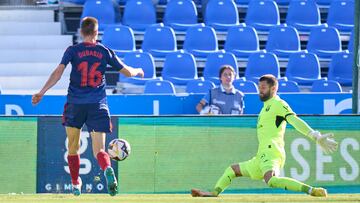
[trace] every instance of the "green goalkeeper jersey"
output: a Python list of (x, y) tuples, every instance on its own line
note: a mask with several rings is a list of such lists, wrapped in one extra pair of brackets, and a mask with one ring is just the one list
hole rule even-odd
[(274, 96), (274, 97), (264, 102), (264, 105), (259, 115), (257, 123), (257, 134), (259, 145), (258, 150), (258, 154), (265, 151), (265, 150), (270, 151), (276, 155), (285, 156), (284, 141), (284, 136), (287, 123), (286, 119), (288, 115), (293, 115), (295, 114), (292, 110), (287, 103), (278, 96)]

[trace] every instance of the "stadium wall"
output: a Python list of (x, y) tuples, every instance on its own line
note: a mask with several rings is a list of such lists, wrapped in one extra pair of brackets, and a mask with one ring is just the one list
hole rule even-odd
[[(108, 96), (108, 100), (110, 111), (113, 115), (181, 115), (198, 114), (195, 108), (196, 104), (200, 101), (203, 96), (202, 94), (193, 94), (195, 95), (182, 96), (160, 95), (112, 95)], [(318, 94), (310, 93), (303, 93), (299, 94), (281, 94), (282, 98), (287, 101), (294, 111), (299, 114), (351, 114), (352, 110), (352, 95), (349, 93)], [(66, 101), (66, 96), (45, 96), (40, 104), (36, 106), (31, 105), (31, 95), (0, 95), (0, 115), (61, 115)], [(261, 111), (262, 104), (258, 97), (258, 94), (246, 94), (245, 99), (245, 114), (257, 114)]]
[[(121, 193), (188, 193), (190, 188), (195, 187), (211, 189), (223, 170), (231, 164), (250, 159), (256, 152), (257, 147), (256, 128), (256, 116), (225, 117), (221, 116), (202, 117), (192, 116), (179, 117), (165, 116), (146, 116), (140, 117), (130, 116), (112, 117), (114, 129), (113, 133), (109, 134), (108, 141), (116, 137), (124, 138), (129, 141), (132, 147), (132, 155), (124, 162), (112, 162), (118, 174)], [(13, 117), (1, 116), (0, 121), (0, 166), (0, 173), (3, 174), (0, 180), (0, 193), (70, 193), (70, 181), (66, 160), (67, 152), (65, 132), (59, 116), (19, 117)], [(286, 142), (287, 160), (282, 175), (289, 176), (313, 185), (326, 187), (330, 192), (339, 193), (360, 193), (360, 176), (359, 172), (360, 156), (360, 115), (343, 115), (341, 116), (302, 116), (312, 127), (323, 132), (334, 132), (339, 143), (339, 150), (331, 155), (326, 155), (311, 141), (298, 133), (290, 126), (285, 135)], [(94, 193), (106, 193), (106, 188), (102, 173), (97, 165), (96, 160), (92, 158), (91, 141), (87, 132), (84, 128), (81, 137), (81, 166), (80, 173), (84, 183), (83, 192)], [(247, 193), (257, 192), (264, 193), (285, 192), (281, 190), (270, 189), (261, 181), (252, 181), (246, 178), (239, 178), (234, 181), (227, 191), (231, 193)]]

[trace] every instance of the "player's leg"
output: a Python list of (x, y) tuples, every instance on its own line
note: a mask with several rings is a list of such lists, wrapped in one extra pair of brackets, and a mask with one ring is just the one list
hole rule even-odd
[(67, 156), (71, 178), (72, 184), (73, 194), (77, 196), (81, 194), (81, 190), (82, 182), (80, 177), (79, 176), (80, 160), (80, 156), (78, 152), (80, 147), (80, 129), (72, 127), (66, 127), (66, 132), (68, 139), (68, 158)]
[(284, 156), (281, 155), (279, 156), (275, 154), (269, 153), (265, 153), (261, 156), (260, 161), (260, 165), (261, 169), (264, 173), (264, 181), (271, 187), (294, 191), (299, 192), (303, 192), (309, 194), (313, 196), (326, 196), (327, 194), (325, 189), (321, 188), (314, 188), (306, 184), (291, 178), (285, 177), (278, 177), (278, 174), (284, 163)]
[(213, 191), (212, 192), (204, 191), (203, 191), (199, 189), (191, 189), (191, 195), (194, 197), (216, 197), (229, 186), (234, 178), (242, 176), (239, 164), (234, 164), (227, 168), (226, 168), (223, 174), (218, 180)]
[(104, 175), (106, 179), (108, 191), (111, 196), (117, 195), (117, 182), (113, 168), (111, 167), (111, 163), (110, 158), (108, 154), (105, 149), (106, 133), (111, 132), (112, 128), (109, 114), (108, 109), (106, 104), (95, 104), (91, 106), (90, 105), (88, 113), (88, 118), (86, 122), (87, 127), (90, 132), (92, 139), (93, 155), (97, 160), (99, 165), (104, 172)]
[(70, 174), (72, 181), (73, 195), (81, 195), (81, 188), (82, 184), (81, 179), (79, 176), (80, 162), (80, 156), (79, 152), (80, 144), (80, 132), (86, 117), (84, 113), (81, 105), (70, 104), (66, 103), (64, 108), (63, 119), (63, 124), (65, 127), (68, 140), (68, 158), (67, 156)]
[(226, 169), (225, 170), (223, 174), (218, 180), (212, 192), (202, 191), (198, 189), (193, 189), (192, 188), (191, 193), (193, 197), (216, 197), (221, 193), (231, 184), (232, 180), (238, 177), (244, 176), (245, 177), (250, 177), (253, 179), (261, 179), (262, 175), (260, 170), (258, 166), (256, 158), (252, 159), (238, 164), (234, 164)]
[(327, 193), (326, 189), (322, 188), (318, 188), (312, 187), (306, 184), (291, 178), (285, 177), (279, 177), (275, 176), (275, 172), (273, 171), (269, 171), (265, 173), (264, 178), (265, 182), (271, 187), (277, 188), (281, 188), (287, 190), (295, 191), (299, 192), (303, 192), (313, 196), (323, 197), (327, 197)]

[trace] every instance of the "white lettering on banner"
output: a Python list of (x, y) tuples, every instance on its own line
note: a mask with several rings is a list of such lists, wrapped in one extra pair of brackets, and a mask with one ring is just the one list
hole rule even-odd
[[(22, 109), (19, 105), (11, 104), (6, 104), (5, 107), (5, 115), (24, 115), (24, 113)], [(12, 114), (12, 112), (15, 112), (15, 114)]]
[(64, 190), (71, 190), (72, 188), (72, 184), (64, 184)]
[[(92, 166), (92, 164), (90, 160), (86, 158), (80, 158), (80, 167), (79, 174), (89, 174), (91, 170)], [(85, 132), (81, 131), (80, 140), (80, 146), (79, 153), (80, 155), (85, 152), (88, 146), (88, 139), (90, 136), (88, 132)], [(66, 162), (67, 163), (68, 163), (67, 157), (68, 155), (68, 138), (66, 138), (65, 143), (66, 148), (66, 152), (64, 154), (64, 158)], [(69, 166), (67, 165), (65, 167), (64, 165), (64, 169), (69, 175), (70, 173)], [(83, 166), (85, 167), (82, 167)]]
[(298, 162), (301, 167), (302, 165), (302, 173), (299, 173), (298, 169), (293, 167), (289, 169), (291, 170), (290, 171), (291, 177), (292, 177), (300, 181), (304, 181), (308, 179), (310, 176), (310, 167), (308, 163), (305, 159), (299, 152), (300, 147), (302, 147), (304, 150), (309, 151), (310, 149), (310, 145), (308, 141), (306, 139), (302, 138), (296, 138), (291, 144), (291, 153), (294, 159)]
[(342, 111), (350, 109), (351, 111), (352, 107), (352, 99), (350, 98), (340, 101), (337, 105), (335, 102), (335, 99), (325, 99), (324, 102), (324, 114), (340, 114)]
[(45, 185), (45, 189), (48, 191), (51, 191), (51, 187), (52, 189), (51, 184), (50, 185), (49, 183)]
[(324, 171), (324, 163), (332, 163), (332, 157), (329, 155), (325, 155), (320, 147), (320, 146), (317, 145), (316, 148), (316, 180), (321, 181), (334, 181), (334, 175), (332, 174), (325, 174)]
[(154, 100), (153, 103), (153, 115), (159, 115), (159, 100)]
[(87, 192), (91, 192), (93, 187), (92, 184), (87, 184), (86, 183), (85, 188)]
[(100, 183), (98, 184), (96, 185), (98, 186), (96, 186), (99, 191), (102, 191), (104, 189), (104, 185)]
[[(359, 151), (359, 144), (356, 139), (350, 138), (345, 138), (341, 143), (340, 148), (340, 152), (345, 161), (350, 165), (351, 169), (352, 170), (347, 170), (346, 167), (341, 167), (340, 170), (340, 175), (342, 178), (343, 179), (347, 181), (353, 181), (358, 178), (359, 174), (359, 166), (357, 162), (351, 156), (348, 152), (347, 149), (350, 145), (351, 146), (353, 150)], [(359, 154), (359, 153), (360, 152), (356, 153)]]

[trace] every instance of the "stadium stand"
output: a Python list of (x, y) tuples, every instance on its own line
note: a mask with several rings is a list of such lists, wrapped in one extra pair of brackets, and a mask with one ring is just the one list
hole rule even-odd
[(156, 79), (155, 66), (154, 60), (151, 54), (143, 52), (133, 52), (125, 54), (124, 58), (124, 62), (128, 65), (134, 67), (140, 67), (142, 68), (144, 72), (144, 76), (143, 78), (135, 77), (126, 77), (121, 74), (120, 73), (119, 82), (125, 83), (129, 83), (137, 85), (144, 85), (148, 80), (152, 80)]
[(209, 53), (213, 53), (218, 51), (218, 44), (217, 37), (215, 31), (212, 27), (206, 26), (202, 27), (192, 27), (187, 30), (186, 33), (183, 47), (185, 51), (187, 51), (192, 54), (196, 57), (202, 58), (206, 58)]
[(342, 89), (339, 83), (335, 81), (333, 81), (327, 80), (329, 81), (323, 80), (318, 80), (320, 81), (315, 81), (312, 86), (311, 91), (312, 92), (334, 92), (338, 93), (342, 92)]
[(135, 37), (133, 32), (131, 28), (127, 26), (119, 25), (110, 25), (105, 28), (104, 33), (102, 37), (102, 43), (106, 46), (114, 50), (118, 56), (122, 57), (127, 53), (136, 51), (135, 41)]
[(343, 53), (334, 54), (330, 63), (329, 68), (328, 76), (329, 80), (337, 81), (338, 82), (342, 85), (346, 86), (350, 86), (352, 85), (353, 75), (353, 67), (352, 67), (354, 59), (352, 53), (342, 52)]
[(310, 52), (315, 53), (318, 57), (322, 58), (326, 58), (330, 59), (333, 54), (341, 52), (342, 49), (341, 44), (340, 35), (337, 29), (333, 27), (316, 27), (311, 30), (307, 46), (307, 50)]
[(162, 80), (149, 80), (151, 81), (147, 81), (145, 84), (144, 94), (170, 94), (174, 95), (176, 93), (175, 90), (174, 86), (170, 81)]
[(148, 26), (156, 23), (156, 11), (154, 6), (151, 0), (128, 0), (125, 5), (124, 12), (122, 20), (122, 23), (130, 27), (136, 32), (144, 32), (145, 30)]
[(351, 32), (354, 26), (354, 17), (355, 19), (354, 12), (354, 1), (352, 0), (333, 0), (330, 5), (328, 13), (327, 22), (328, 25), (336, 28), (341, 32)]
[(115, 10), (112, 1), (106, 0), (90, 0), (92, 1), (87, 1), (84, 3), (83, 10), (81, 17), (81, 19), (88, 16), (97, 18), (99, 23), (99, 31), (104, 31), (104, 30), (108, 25), (116, 23), (115, 22)]
[(294, 27), (300, 32), (302, 32), (309, 33), (312, 28), (321, 26), (321, 20), (320, 11), (315, 1), (313, 0), (295, 0), (290, 2), (287, 13), (286, 20), (286, 24), (287, 24)]
[(278, 91), (280, 93), (293, 93), (300, 92), (300, 90), (298, 84), (296, 82), (287, 80), (288, 81), (284, 80), (279, 80), (279, 84)]
[(241, 80), (235, 80), (233, 84), (235, 88), (239, 90), (244, 93), (258, 93), (258, 88), (255, 82), (251, 81), (244, 81), (240, 79)]
[(270, 29), (267, 42), (266, 45), (266, 50), (275, 54), (280, 58), (288, 58), (290, 54), (299, 52), (301, 51), (299, 34), (298, 34), (297, 30), (293, 27), (281, 25), (277, 26)]
[(280, 78), (280, 69), (278, 59), (275, 54), (263, 52), (264, 53), (255, 53), (250, 55), (245, 72), (245, 76), (246, 80), (249, 80), (257, 82), (260, 77), (265, 74), (273, 74), (275, 77)]
[(197, 70), (195, 59), (193, 55), (189, 53), (180, 52), (170, 53), (166, 56), (163, 69), (161, 74), (163, 79), (171, 82), (175, 85), (186, 85), (188, 81), (199, 78), (198, 77)]
[(203, 73), (203, 76), (205, 80), (207, 80), (211, 81), (217, 85), (221, 84), (220, 83), (219, 76), (219, 72), (220, 68), (224, 65), (230, 65), (234, 68), (236, 72), (235, 77), (238, 78), (239, 76), (237, 65), (236, 57), (233, 54), (229, 53), (224, 53), (219, 52), (215, 53), (212, 53), (208, 55)]
[(187, 83), (186, 88), (186, 92), (190, 94), (195, 94), (202, 93), (202, 94), (210, 92), (208, 91), (216, 86), (215, 85), (213, 82), (206, 80), (191, 80)]
[(219, 0), (215, 1), (214, 0), (210, 0), (207, 4), (206, 8), (205, 19), (205, 24), (212, 27), (217, 31), (227, 31), (229, 27), (239, 25), (239, 23), (238, 10), (234, 1), (223, 0)]
[(165, 9), (164, 17), (163, 21), (165, 25), (172, 27), (176, 32), (185, 32), (189, 27), (200, 26), (204, 24), (198, 23), (198, 13), (194, 2), (193, 1), (185, 0), (178, 0), (176, 1), (169, 1)]
[(286, 77), (290, 80), (296, 82), (300, 85), (311, 85), (314, 81), (321, 80), (320, 69), (320, 64), (318, 58), (315, 54), (311, 53), (293, 53), (295, 54), (291, 54), (286, 71)]
[[(65, 49), (72, 44), (72, 36), (61, 35), (61, 24), (54, 21), (54, 10), (1, 10), (0, 21), (0, 33), (1, 37), (0, 46), (0, 84), (2, 87), (2, 94), (32, 94), (40, 89), (46, 81), (51, 72), (52, 72), (59, 62)], [(49, 91), (49, 94), (66, 94), (69, 77), (70, 65), (65, 71), (64, 76), (53, 89)]]
[(144, 34), (144, 38), (142, 44), (142, 50), (146, 52), (148, 52), (152, 54), (152, 56), (157, 57), (165, 58), (167, 54), (177, 51), (177, 44), (174, 30), (171, 27), (165, 26), (162, 24), (158, 24), (151, 26), (147, 27)]
[(228, 32), (224, 46), (225, 51), (230, 52), (236, 55), (236, 57), (243, 58), (248, 58), (250, 54), (254, 53), (258, 53), (260, 51), (259, 46), (259, 41), (258, 36), (256, 31), (253, 27), (249, 26), (236, 26), (229, 28)]
[(250, 1), (247, 11), (245, 20), (245, 24), (253, 26), (259, 33), (259, 31), (268, 32), (271, 27), (276, 26), (280, 24), (280, 19), (278, 7), (276, 3), (277, 2), (265, 0), (264, 1), (260, 0), (256, 0), (254, 1)]

